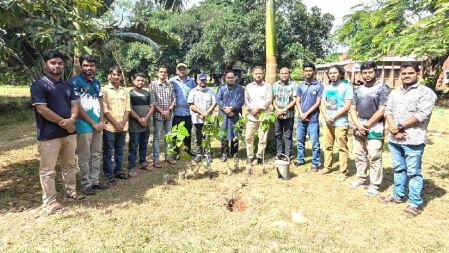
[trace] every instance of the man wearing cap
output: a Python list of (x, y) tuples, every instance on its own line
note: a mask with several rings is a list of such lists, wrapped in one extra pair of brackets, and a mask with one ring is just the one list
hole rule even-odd
[(191, 77), (187, 76), (187, 66), (183, 63), (179, 63), (176, 68), (177, 75), (169, 80), (173, 84), (176, 97), (176, 105), (174, 111), (173, 125), (176, 125), (182, 122), (185, 122), (185, 126), (188, 130), (189, 136), (184, 139), (184, 144), (186, 145), (188, 154), (195, 156), (191, 150), (191, 136), (192, 122), (190, 110), (189, 105), (187, 101), (189, 93), (191, 89), (195, 88), (196, 85), (194, 81)]
[(189, 93), (187, 101), (190, 107), (191, 113), (191, 118), (192, 122), (195, 127), (195, 147), (197, 154), (193, 162), (200, 162), (202, 158), (204, 151), (201, 146), (203, 137), (202, 130), (204, 123), (204, 118), (208, 115), (212, 115), (216, 105), (216, 99), (214, 94), (207, 86), (207, 78), (206, 74), (201, 73), (198, 77), (199, 84), (193, 89)]

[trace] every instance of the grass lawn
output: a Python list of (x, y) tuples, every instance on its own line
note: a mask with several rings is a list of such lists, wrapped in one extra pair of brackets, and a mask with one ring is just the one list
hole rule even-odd
[[(425, 180), (423, 197), (425, 201), (423, 213), (414, 219), (407, 219), (401, 213), (407, 204), (381, 205), (378, 199), (365, 198), (363, 189), (350, 190), (347, 186), (348, 181), (354, 178), (355, 170), (352, 153), (350, 165), (351, 178), (344, 182), (338, 180), (336, 171), (328, 175), (310, 174), (308, 164), (292, 170), (293, 178), (288, 181), (277, 180), (271, 163), (267, 175), (256, 175), (247, 176), (242, 171), (226, 177), (224, 165), (216, 158), (212, 166), (215, 173), (212, 179), (202, 176), (198, 179), (176, 180), (179, 169), (194, 167), (188, 162), (181, 162), (167, 169), (175, 180), (174, 184), (162, 185), (163, 169), (152, 172), (139, 172), (139, 177), (120, 182), (115, 188), (100, 192), (80, 203), (63, 202), (70, 208), (66, 213), (50, 216), (40, 215), (41, 191), (38, 175), (38, 162), (36, 158), (35, 127), (33, 112), (29, 110), (1, 115), (0, 142), (0, 252), (150, 252), (364, 252), (449, 252), (449, 196), (447, 192), (449, 185), (449, 126), (447, 122), (448, 109), (436, 107), (430, 124), (429, 141), (423, 157), (423, 172)], [(392, 185), (391, 156), (385, 147), (384, 152), (384, 181), (381, 196), (390, 194)], [(227, 200), (240, 197), (242, 210), (232, 212), (227, 209)], [(299, 224), (292, 222), (292, 211), (304, 215), (304, 222)], [(57, 179), (59, 194), (62, 190), (60, 175)], [(216, 141), (214, 148), (217, 157), (218, 145)], [(310, 150), (309, 142), (306, 147)]]

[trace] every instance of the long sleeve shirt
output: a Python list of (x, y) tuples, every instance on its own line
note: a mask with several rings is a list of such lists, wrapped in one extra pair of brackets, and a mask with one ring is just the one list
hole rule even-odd
[[(272, 86), (264, 82), (259, 85), (253, 82), (248, 84), (245, 91), (245, 104), (249, 111), (257, 107), (263, 112), (267, 110), (272, 103), (273, 96), (272, 91)], [(248, 120), (253, 121), (259, 120), (251, 114), (248, 115)]]
[[(233, 126), (238, 120), (242, 112), (242, 107), (244, 103), (244, 89), (240, 85), (236, 84), (234, 86), (230, 87), (226, 85), (219, 86), (216, 96), (216, 101), (219, 108), (219, 114), (223, 116), (223, 121), (222, 128), (226, 130), (227, 134), (226, 139), (231, 140), (234, 138), (235, 134), (233, 130)], [(232, 117), (228, 117), (224, 110), (225, 107), (231, 107), (234, 114)]]

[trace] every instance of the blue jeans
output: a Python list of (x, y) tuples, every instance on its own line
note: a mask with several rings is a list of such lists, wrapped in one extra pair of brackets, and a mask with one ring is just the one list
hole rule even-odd
[[(105, 175), (107, 180), (111, 180), (114, 178), (113, 175), (117, 175), (121, 173), (123, 165), (123, 156), (126, 134), (126, 132), (112, 132), (105, 130), (103, 132), (103, 167)], [(114, 154), (115, 168), (112, 172), (112, 155)]]
[(129, 132), (129, 137), (130, 137), (129, 141), (128, 160), (128, 166), (129, 170), (132, 170), (136, 168), (136, 164), (137, 148), (139, 148), (139, 161), (141, 166), (146, 166), (147, 164), (146, 157), (148, 141), (150, 133), (148, 129), (147, 131), (141, 132)]
[(297, 122), (296, 134), (297, 132), (297, 162), (304, 163), (305, 144), (306, 136), (308, 133), (312, 146), (312, 164), (316, 166), (320, 165), (321, 154), (320, 154), (319, 131), (319, 122), (315, 122), (311, 123), (307, 122), (303, 122), (299, 119)]
[[(154, 125), (153, 146), (153, 161), (159, 161), (160, 152), (159, 145), (160, 137), (162, 128), (163, 128), (165, 134), (171, 131), (172, 125), (172, 119), (166, 120), (160, 120), (154, 119)], [(165, 159), (167, 159), (168, 158), (167, 153), (167, 145), (164, 138), (163, 137), (164, 143), (164, 151)]]
[(394, 178), (393, 197), (400, 199), (404, 197), (405, 193), (405, 188), (407, 183), (407, 179), (409, 179), (409, 190), (408, 203), (415, 207), (419, 207), (423, 202), (421, 195), (423, 184), (423, 177), (421, 173), (421, 163), (425, 144), (415, 145), (409, 145), (390, 143), (388, 146), (391, 153), (394, 172)]

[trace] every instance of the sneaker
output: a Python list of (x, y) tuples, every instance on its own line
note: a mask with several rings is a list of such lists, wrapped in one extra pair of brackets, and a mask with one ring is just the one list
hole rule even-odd
[(317, 165), (311, 165), (310, 171), (313, 173), (315, 173), (319, 171), (319, 166)]
[(118, 179), (123, 179), (124, 180), (128, 179), (128, 175), (127, 175), (123, 173), (120, 173), (114, 176), (114, 177)]
[(402, 203), (402, 199), (395, 198), (393, 195), (388, 195), (390, 196), (385, 196), (380, 199), (383, 204), (395, 203), (396, 204)]
[(130, 177), (134, 177), (138, 176), (138, 174), (135, 170), (131, 170), (130, 172), (129, 170), (128, 176)]
[(257, 164), (257, 165), (261, 165), (263, 163), (263, 159), (259, 157), (256, 158)]
[(96, 194), (96, 190), (92, 187), (89, 187), (87, 188), (82, 191), (83, 195), (88, 195), (86, 196), (94, 195)]
[(404, 212), (408, 218), (412, 218), (415, 217), (421, 213), (421, 212), (418, 208), (414, 206), (409, 204), (404, 210)]
[(200, 163), (202, 158), (202, 155), (198, 154), (198, 156), (197, 154), (193, 161), (196, 163)]
[(298, 167), (304, 164), (304, 161), (300, 162), (302, 161), (295, 161), (294, 164), (297, 168)]
[(379, 193), (378, 187), (374, 186), (369, 186), (366, 192), (365, 191), (365, 196), (370, 197), (376, 197)]
[(104, 190), (108, 188), (107, 185), (106, 185), (99, 183), (100, 184), (93, 185), (92, 188), (96, 190)]
[(221, 159), (220, 158), (221, 162), (226, 162), (227, 160), (227, 154), (222, 154)]
[(360, 179), (357, 179), (353, 181), (351, 181), (348, 185), (348, 186), (350, 189), (354, 189), (359, 187), (365, 185), (365, 180), (358, 178)]

